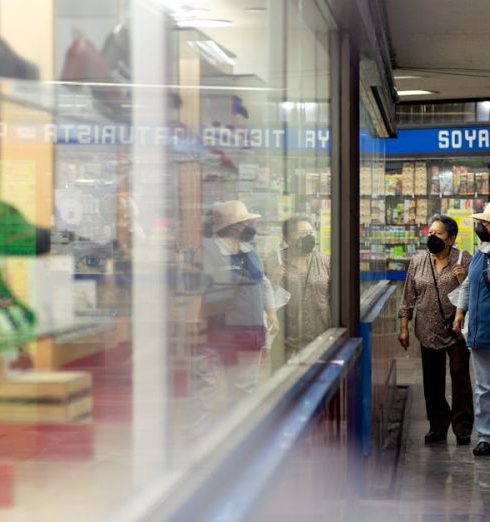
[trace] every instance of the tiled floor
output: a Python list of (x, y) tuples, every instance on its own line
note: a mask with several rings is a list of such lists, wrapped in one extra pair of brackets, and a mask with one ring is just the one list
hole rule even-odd
[(401, 455), (393, 494), (386, 498), (361, 500), (346, 518), (350, 521), (377, 522), (479, 522), (490, 521), (490, 457), (475, 459), (471, 451), (476, 442), (474, 434), (471, 446), (457, 446), (454, 435), (450, 434), (447, 443), (424, 445), (423, 438), (428, 428), (426, 419), (421, 378), (420, 360), (416, 357), (409, 359), (400, 359), (398, 366), (398, 382), (411, 385), (411, 405), (406, 436), (406, 446)]

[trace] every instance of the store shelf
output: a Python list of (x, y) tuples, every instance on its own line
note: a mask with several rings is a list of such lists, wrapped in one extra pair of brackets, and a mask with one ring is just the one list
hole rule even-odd
[(361, 281), (378, 281), (382, 280), (399, 281), (404, 281), (406, 278), (406, 271), (388, 271), (361, 271), (360, 276)]
[(36, 340), (47, 339), (54, 339), (59, 343), (68, 342), (77, 338), (82, 335), (90, 335), (114, 327), (116, 321), (112, 318), (100, 318), (100, 316), (96, 318), (78, 318), (72, 323), (53, 326), (45, 326), (41, 325), (36, 328), (26, 329), (10, 334), (3, 333), (0, 340), (0, 350), (6, 350), (14, 348)]

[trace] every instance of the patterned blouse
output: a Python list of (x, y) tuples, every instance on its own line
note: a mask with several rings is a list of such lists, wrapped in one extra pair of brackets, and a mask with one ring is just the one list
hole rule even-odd
[[(331, 315), (330, 306), (330, 269), (328, 256), (317, 251), (313, 251), (309, 265), (306, 273), (300, 272), (287, 263), (286, 251), (282, 250), (282, 254), (287, 272), (280, 284), (291, 293), (290, 302), (286, 305), (285, 330), (286, 344), (288, 351), (293, 351), (303, 347), (320, 335), (329, 328)], [(269, 262), (268, 268), (275, 269)], [(275, 264), (277, 268), (277, 258)]]
[[(430, 265), (432, 263), (436, 279), (443, 311), (445, 318), (450, 318), (456, 310), (447, 297), (449, 293), (459, 286), (458, 280), (452, 273), (452, 269), (458, 260), (459, 250), (453, 248), (449, 256), (448, 263), (438, 274), (432, 256), (426, 252), (420, 252), (413, 257), (409, 266), (398, 317), (412, 319), (414, 310), (416, 311), (415, 322), (415, 335), (424, 347), (439, 349), (445, 348), (455, 343), (455, 338), (448, 333), (443, 321), (438, 304), (436, 289)], [(467, 270), (471, 261), (471, 255), (464, 250), (460, 264)]]

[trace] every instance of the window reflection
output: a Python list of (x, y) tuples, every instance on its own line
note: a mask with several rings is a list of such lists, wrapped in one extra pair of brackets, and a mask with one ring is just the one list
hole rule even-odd
[[(13, 396), (16, 405), (0, 411), (0, 428), (10, 442), (9, 423), (28, 422), (37, 435), (49, 421), (66, 451), (66, 458), (92, 460), (95, 453), (118, 464), (101, 472), (105, 483), (117, 483), (113, 498), (146, 480), (151, 472), (185, 463), (192, 442), (219, 429), (220, 421), (294, 355), (330, 327), (331, 184), (330, 83), (328, 24), (315, 2), (257, 2), (253, 11), (247, 1), (207, 1), (205, 14), (192, 12), (187, 2), (160, 2), (162, 49), (135, 50), (135, 29), (130, 2), (89, 2), (77, 5), (69, 0), (60, 0), (48, 15), (56, 32), (34, 46), (22, 46), (26, 31), (10, 31), (7, 41), (29, 72), (12, 74), (2, 71), (2, 99), (0, 183), (2, 234), (0, 238), (0, 342), (8, 350), (1, 360), (6, 377), (33, 381), (26, 403)], [(80, 436), (80, 455), (70, 454), (69, 438)], [(64, 469), (53, 467), (53, 476), (60, 481)]]

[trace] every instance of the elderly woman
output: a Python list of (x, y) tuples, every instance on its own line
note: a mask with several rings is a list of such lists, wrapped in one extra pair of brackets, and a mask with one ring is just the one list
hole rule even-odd
[[(430, 429), (425, 436), (426, 443), (446, 440), (449, 426), (451, 423), (458, 444), (465, 445), (470, 443), (474, 417), (473, 413), (472, 392), (469, 371), (469, 353), (463, 337), (451, 330), (456, 309), (448, 299), (448, 294), (462, 283), (466, 276), (471, 257), (467, 252), (463, 252), (459, 263), (459, 251), (453, 247), (458, 233), (457, 223), (450, 217), (443, 215), (437, 215), (432, 220), (427, 241), (428, 252), (420, 252), (412, 258), (409, 266), (399, 313), (400, 322), (399, 341), (406, 350), (409, 345), (408, 323), (416, 311), (415, 324), (415, 334), (421, 345), (424, 393)], [(450, 408), (445, 396), (446, 378), (446, 354), (449, 358), (452, 388), (452, 408)]]
[(483, 456), (490, 455), (490, 396), (489, 392), (490, 386), (490, 278), (489, 274), (490, 258), (490, 204), (488, 204), (483, 212), (472, 215), (475, 221), (475, 232), (479, 239), (478, 249), (469, 267), (469, 273), (461, 288), (457, 312), (454, 325), (455, 331), (460, 332), (462, 327), (465, 315), (468, 309), (468, 329), (467, 342), (471, 352), (475, 378), (475, 385), (474, 394), (476, 410), (475, 420), (478, 436), (478, 444), (473, 450), (474, 456)]
[(267, 271), (274, 287), (282, 286), (292, 295), (286, 307), (285, 330), (286, 355), (290, 356), (324, 332), (330, 325), (330, 303), (329, 299), (330, 277), (329, 259), (327, 255), (319, 252), (315, 247), (314, 229), (307, 216), (295, 216), (283, 223), (283, 247), (278, 253), (271, 256), (267, 264)]

